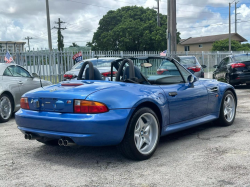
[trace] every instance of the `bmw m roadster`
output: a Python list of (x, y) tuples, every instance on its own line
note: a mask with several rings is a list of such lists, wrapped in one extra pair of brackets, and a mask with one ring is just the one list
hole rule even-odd
[[(234, 89), (231, 85), (211, 79), (199, 79), (173, 58), (165, 57), (140, 57), (142, 58), (119, 59), (113, 62), (112, 61), (111, 76), (114, 68), (118, 70), (114, 82), (112, 76), (110, 80), (103, 80), (101, 74), (93, 65), (90, 61), (84, 63), (79, 73), (77, 80), (71, 81), (65, 81), (58, 84), (49, 86), (31, 91), (23, 95), (21, 99), (21, 108), (16, 114), (16, 120), (19, 129), (23, 132), (26, 139), (32, 140), (36, 140), (45, 144), (52, 144), (56, 143), (62, 146), (82, 145), (83, 146), (96, 146), (117, 145), (118, 149), (127, 158), (138, 160), (144, 160), (150, 158), (156, 150), (160, 137), (171, 133), (212, 121), (221, 126), (228, 126), (233, 124), (236, 115), (237, 97)], [(157, 74), (157, 69), (163, 61), (173, 64), (171, 67), (171, 71), (167, 71), (162, 75)], [(84, 77), (81, 75), (85, 72)]]

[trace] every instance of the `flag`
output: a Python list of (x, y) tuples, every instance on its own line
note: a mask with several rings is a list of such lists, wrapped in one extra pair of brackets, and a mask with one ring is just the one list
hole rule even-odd
[(166, 56), (167, 54), (167, 50), (166, 50), (162, 52), (161, 51), (160, 56)]
[(4, 59), (6, 62), (7, 63), (11, 63), (9, 62), (13, 61), (13, 59), (9, 52), (7, 51)]
[(82, 61), (82, 53), (80, 52), (76, 53), (72, 58), (74, 61), (75, 59), (75, 63), (76, 62)]

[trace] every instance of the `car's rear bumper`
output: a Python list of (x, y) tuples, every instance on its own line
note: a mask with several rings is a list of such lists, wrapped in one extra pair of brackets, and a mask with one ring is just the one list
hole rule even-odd
[(131, 115), (131, 109), (126, 109), (110, 110), (109, 112), (100, 114), (73, 114), (65, 113), (43, 112), (26, 110), (20, 109), (15, 116), (18, 127), (23, 133), (31, 133), (41, 137), (45, 137), (51, 139), (69, 138), (73, 140), (77, 145), (93, 146), (116, 145), (120, 143), (124, 136), (130, 115)]
[(231, 79), (230, 82), (235, 84), (240, 83), (250, 83), (250, 73), (246, 73), (248, 74), (234, 74), (232, 77), (231, 75)]

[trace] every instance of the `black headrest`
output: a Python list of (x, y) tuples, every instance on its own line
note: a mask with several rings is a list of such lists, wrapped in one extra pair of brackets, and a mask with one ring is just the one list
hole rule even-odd
[[(134, 67), (135, 77), (138, 79), (142, 79), (143, 78), (141, 74), (140, 69), (138, 67)], [(123, 76), (123, 80), (129, 79), (129, 67), (128, 65), (125, 69)]]
[[(94, 80), (103, 80), (101, 75), (99, 71), (96, 67), (93, 67), (94, 71)], [(88, 67), (85, 72), (85, 80), (89, 80), (89, 67)]]

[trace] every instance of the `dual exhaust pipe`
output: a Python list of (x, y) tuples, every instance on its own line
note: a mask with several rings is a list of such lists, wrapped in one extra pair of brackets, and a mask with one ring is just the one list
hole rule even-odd
[(76, 144), (72, 141), (68, 139), (59, 139), (58, 141), (58, 145), (61, 146), (75, 146)]
[[(61, 146), (74, 146), (76, 145), (72, 140), (68, 139), (59, 139), (58, 141), (58, 145)], [(28, 140), (35, 140), (40, 138), (42, 137), (33, 134), (27, 133), (25, 133), (24, 138)]]
[(33, 134), (31, 134), (25, 133), (24, 138), (28, 140), (35, 140), (40, 138), (40, 137)]

